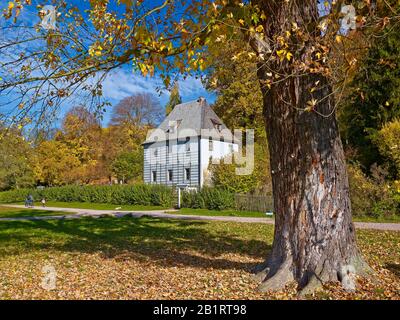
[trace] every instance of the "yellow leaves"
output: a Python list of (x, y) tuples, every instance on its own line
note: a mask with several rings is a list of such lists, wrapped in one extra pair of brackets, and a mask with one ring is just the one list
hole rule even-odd
[(314, 99), (312, 99), (308, 101), (307, 100), (307, 105), (305, 109), (303, 110), (309, 112), (313, 111), (318, 102), (317, 100), (313, 98)]
[(243, 26), (245, 22), (243, 19), (239, 19), (238, 22)]
[(210, 83), (213, 88), (216, 88), (218, 84), (218, 78), (214, 77), (215, 78), (212, 78)]
[(233, 55), (231, 59), (233, 61), (237, 61), (240, 57), (242, 54), (242, 52), (241, 51), (240, 53)]
[(276, 53), (280, 61), (283, 61), (285, 59), (289, 61), (292, 59), (293, 55), (292, 53), (284, 49), (280, 50), (277, 50)]
[(341, 43), (342, 41), (342, 36), (340, 35), (336, 35), (335, 40), (337, 43)]
[(283, 47), (287, 47), (287, 44), (285, 38), (283, 36), (279, 36), (276, 38), (278, 43), (279, 43), (279, 45)]
[(260, 17), (262, 20), (266, 20), (267, 18), (264, 12), (262, 12), (260, 16)]
[(187, 53), (189, 59), (190, 58), (193, 56), (194, 56), (194, 50), (190, 49), (189, 49)]
[(258, 25), (255, 30), (260, 33), (261, 33), (265, 30), (264, 29), (262, 25)]
[(221, 42), (226, 40), (226, 35), (219, 35), (215, 40), (215, 42)]
[(281, 61), (283, 61), (286, 51), (287, 50), (279, 50), (275, 53), (277, 53), (277, 55)]
[(100, 57), (102, 55), (103, 47), (101, 45), (97, 44), (94, 45), (90, 47), (88, 52), (90, 56), (95, 57), (93, 56)]
[(204, 59), (200, 58), (198, 62), (199, 69), (202, 71), (206, 70), (205, 69), (205, 64)]
[(144, 77), (146, 77), (149, 73), (151, 77), (152, 76), (154, 75), (154, 71), (155, 69), (153, 65), (152, 64), (142, 63), (137, 63), (137, 65), (141, 72)]
[(14, 8), (15, 4), (13, 2), (9, 2), (8, 5), (8, 10), (12, 10)]
[(315, 82), (313, 87), (310, 89), (309, 90), (310, 93), (313, 93), (317, 88), (320, 82), (320, 80), (319, 80)]

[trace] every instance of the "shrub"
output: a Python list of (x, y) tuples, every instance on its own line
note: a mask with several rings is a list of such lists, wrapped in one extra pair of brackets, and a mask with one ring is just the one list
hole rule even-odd
[(389, 164), (392, 166), (398, 177), (400, 177), (400, 118), (391, 122), (386, 123), (380, 130), (371, 135), (371, 139), (378, 148), (380, 153), (387, 159)]
[[(269, 155), (268, 148), (265, 142), (254, 143), (254, 167), (249, 174), (237, 174), (237, 169), (241, 167), (242, 171), (249, 163), (238, 164), (235, 160), (239, 153), (229, 155), (222, 159), (221, 159), (219, 164), (214, 164), (210, 163), (208, 167), (209, 179), (210, 180), (205, 182), (215, 187), (226, 189), (234, 193), (265, 192), (270, 192), (272, 187), (272, 183), (270, 175), (269, 164)], [(248, 156), (248, 151), (246, 151), (246, 156)]]
[(136, 185), (124, 185), (102, 186), (79, 186), (75, 185), (40, 189), (17, 189), (0, 193), (0, 203), (7, 203), (20, 202), (24, 201), (28, 194), (32, 194), (36, 201), (44, 197), (49, 201), (74, 202), (106, 203), (124, 205), (128, 204), (137, 205), (154, 205), (166, 207), (172, 207), (175, 203), (173, 190), (169, 187), (157, 185), (149, 185), (140, 184)]
[(372, 177), (367, 177), (362, 171), (358, 165), (349, 165), (348, 168), (352, 211), (354, 216), (368, 216), (376, 218), (387, 217), (400, 214), (400, 189), (398, 190), (396, 186), (396, 182), (391, 182), (384, 178), (377, 168), (373, 169), (373, 173)]
[(220, 210), (231, 209), (235, 208), (235, 202), (234, 193), (226, 189), (221, 188), (203, 187), (202, 189), (196, 192), (191, 191), (183, 192), (182, 199), (182, 206), (189, 208), (202, 208), (212, 210)]

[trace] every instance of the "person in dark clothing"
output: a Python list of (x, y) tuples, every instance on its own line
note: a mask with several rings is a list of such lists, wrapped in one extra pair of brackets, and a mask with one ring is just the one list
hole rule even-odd
[(32, 195), (30, 195), (32, 194), (28, 195), (28, 207), (33, 207), (34, 205), (34, 200)]

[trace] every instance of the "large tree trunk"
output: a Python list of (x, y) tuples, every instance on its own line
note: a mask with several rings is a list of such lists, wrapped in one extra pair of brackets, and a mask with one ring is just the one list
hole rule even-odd
[[(312, 74), (295, 77), (289, 77), (268, 89), (265, 85), (265, 81), (270, 78), (271, 64), (259, 63), (258, 74), (264, 97), (264, 111), (270, 154), (274, 201), (274, 210), (276, 215), (273, 248), (257, 277), (262, 281), (260, 290), (281, 289), (290, 281), (295, 280), (305, 292), (325, 282), (340, 280), (348, 289), (354, 285), (352, 277), (353, 273), (364, 273), (368, 268), (357, 249), (355, 231), (352, 220), (347, 173), (343, 149), (334, 112), (334, 100), (331, 87), (326, 78), (320, 75)], [(303, 1), (298, 6), (281, 4), (267, 9), (271, 13), (267, 28), (270, 38), (275, 34), (282, 34), (292, 21), (296, 21), (300, 27), (304, 25), (307, 14), (312, 20), (316, 13), (316, 1)], [(317, 112), (327, 116), (322, 116), (313, 111), (303, 111), (311, 97), (310, 91), (318, 80), (318, 89), (312, 95), (313, 99), (321, 100), (316, 107)], [(292, 66), (287, 61), (286, 72), (290, 74)], [(281, 62), (277, 61), (278, 67), (282, 70)], [(270, 6), (273, 1), (264, 1)]]

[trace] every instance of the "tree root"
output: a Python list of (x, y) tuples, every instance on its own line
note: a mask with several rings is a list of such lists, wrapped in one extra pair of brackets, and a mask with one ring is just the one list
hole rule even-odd
[[(308, 295), (323, 287), (324, 283), (331, 281), (339, 281), (345, 290), (351, 292), (355, 291), (356, 287), (356, 275), (364, 277), (370, 277), (375, 273), (364, 260), (361, 255), (355, 255), (348, 265), (342, 265), (339, 270), (334, 270), (322, 263), (314, 274), (311, 275), (305, 284), (301, 285), (299, 295), (301, 297)], [(299, 279), (295, 279), (293, 267), (291, 258), (287, 258), (283, 263), (278, 263), (271, 259), (253, 269), (255, 273), (253, 277), (258, 282), (262, 282), (257, 289), (262, 292), (271, 291), (277, 291), (285, 288), (286, 285), (291, 282), (296, 281), (300, 284), (301, 283)]]
[(311, 294), (317, 290), (323, 287), (323, 282), (314, 275), (313, 275), (305, 286), (299, 291), (299, 295), (300, 297), (304, 297), (307, 295)]
[(263, 275), (264, 276), (261, 284), (259, 285), (258, 290), (262, 292), (265, 292), (270, 290), (275, 291), (283, 289), (286, 285), (294, 280), (293, 271), (292, 273), (291, 267), (292, 261), (289, 259), (283, 262), (279, 267), (275, 273), (271, 275), (268, 275), (272, 268), (266, 268), (257, 275), (260, 279)]

